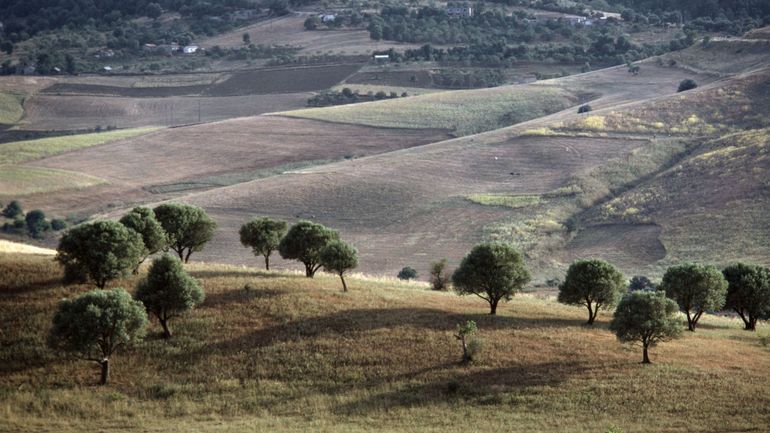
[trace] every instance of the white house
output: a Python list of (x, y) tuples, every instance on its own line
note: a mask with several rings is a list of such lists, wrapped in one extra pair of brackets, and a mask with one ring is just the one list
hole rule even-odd
[(199, 47), (195, 45), (188, 45), (183, 48), (183, 53), (186, 54), (192, 54), (196, 53), (199, 49)]
[(473, 15), (473, 11), (472, 7), (466, 6), (452, 6), (446, 8), (446, 12), (449, 16), (466, 17), (470, 17)]

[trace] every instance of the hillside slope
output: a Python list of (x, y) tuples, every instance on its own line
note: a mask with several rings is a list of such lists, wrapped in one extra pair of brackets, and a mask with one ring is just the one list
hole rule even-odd
[[(98, 371), (94, 363), (58, 357), (43, 346), (57, 300), (83, 292), (89, 287), (59, 285), (60, 272), (49, 258), (0, 255), (0, 270), (13, 270), (14, 278), (0, 284), (0, 319), (7, 326), (0, 338), (0, 430), (17, 432), (110, 430), (235, 432), (240, 431), (419, 432), (507, 431), (600, 433), (613, 424), (628, 432), (743, 431), (770, 424), (770, 386), (765, 378), (770, 366), (767, 348), (759, 343), (770, 329), (760, 323), (759, 336), (740, 329), (739, 320), (704, 315), (698, 332), (652, 349), (653, 365), (640, 365), (640, 349), (621, 346), (606, 328), (609, 315), (602, 313), (593, 329), (584, 327), (585, 310), (556, 304), (553, 300), (521, 295), (500, 307), (497, 318), (486, 315), (488, 306), (481, 300), (425, 290), (423, 285), (351, 278), (351, 291), (342, 294), (337, 277), (321, 275), (312, 281), (297, 274), (267, 273), (242, 268), (194, 265), (189, 268), (201, 280), (208, 297), (198, 309), (170, 324), (175, 334), (169, 342), (161, 340), (158, 323), (152, 323), (147, 340), (135, 349), (121, 350), (112, 359), (112, 382), (107, 387), (95, 387)], [(459, 364), (461, 349), (453, 334), (458, 324), (470, 319), (477, 321), (484, 348), (477, 363), (465, 366)], [(115, 282), (133, 288), (135, 280)]]

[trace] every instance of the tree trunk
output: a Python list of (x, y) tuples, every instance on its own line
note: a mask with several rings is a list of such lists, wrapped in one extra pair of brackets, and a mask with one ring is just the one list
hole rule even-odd
[(306, 277), (309, 278), (313, 278), (314, 276), (315, 271), (312, 264), (305, 264), (306, 272)]
[(189, 248), (186, 255), (184, 259), (184, 263), (188, 263), (190, 257), (193, 251), (192, 248)]
[(744, 323), (745, 328), (743, 329), (748, 330), (752, 330), (750, 321), (751, 318), (747, 319), (742, 309), (735, 309), (736, 313), (740, 316)]
[(688, 330), (694, 332), (695, 330), (695, 324), (689, 310), (687, 310), (686, 313), (687, 320), (688, 326)]
[(491, 301), (490, 302), (490, 306), (491, 308), (490, 315), (496, 315), (496, 310), (498, 305), (499, 299), (495, 299)]
[(108, 383), (110, 370), (109, 369), (109, 360), (110, 359), (106, 358), (100, 362), (101, 368), (100, 386), (101, 385), (105, 385)]
[(649, 364), (651, 363), (648, 355), (648, 346), (649, 345), (645, 344), (643, 346), (643, 359), (642, 363), (645, 364)]
[(745, 329), (751, 331), (756, 331), (756, 325), (758, 318), (751, 315), (750, 314), (748, 323), (746, 323), (746, 325)]
[(269, 255), (265, 255), (265, 264), (266, 270), (268, 270), (270, 269), (269, 264)]
[(588, 320), (586, 324), (588, 326), (592, 326), (594, 322), (596, 315), (592, 307), (592, 303), (588, 300), (586, 304), (588, 310), (589, 316)]
[(342, 273), (339, 274), (339, 275), (341, 279), (343, 286), (343, 291), (346, 292), (347, 292), (347, 286), (344, 278)]
[(169, 339), (172, 335), (168, 326), (168, 319), (160, 319), (159, 317), (159, 321), (163, 329), (163, 338), (165, 339)]
[(180, 261), (185, 261), (186, 264), (186, 262), (184, 256), (184, 249), (182, 248), (174, 251), (178, 252), (177, 253), (179, 257)]

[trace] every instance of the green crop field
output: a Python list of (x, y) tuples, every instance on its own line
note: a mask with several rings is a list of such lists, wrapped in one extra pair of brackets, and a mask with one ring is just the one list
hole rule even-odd
[(6, 124), (4, 125), (14, 124), (20, 120), (24, 114), (24, 110), (22, 105), (23, 97), (17, 94), (0, 92), (0, 124)]
[(159, 129), (154, 127), (139, 128), (95, 133), (71, 135), (33, 140), (4, 143), (0, 144), (0, 164), (14, 164), (55, 155), (69, 151), (94, 146), (149, 133)]
[(103, 179), (80, 173), (63, 170), (28, 166), (8, 165), (0, 165), (0, 196), (11, 197), (18, 197), (38, 193), (47, 193), (71, 189), (80, 189), (104, 183)]
[(505, 86), (496, 88), (433, 93), (413, 97), (342, 106), (300, 110), (278, 113), (282, 115), (345, 123), (382, 127), (443, 129), (450, 130), (459, 135), (466, 135), (499, 128), (546, 115), (565, 109), (577, 103), (578, 99), (575, 95), (565, 90), (544, 86)]

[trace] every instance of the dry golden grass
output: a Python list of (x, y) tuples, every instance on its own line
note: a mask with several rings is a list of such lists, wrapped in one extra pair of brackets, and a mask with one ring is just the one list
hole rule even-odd
[[(189, 269), (202, 281), (208, 297), (200, 308), (171, 324), (176, 336), (169, 342), (161, 340), (156, 322), (143, 345), (114, 356), (113, 383), (97, 388), (97, 365), (60, 358), (42, 345), (58, 299), (88, 290), (87, 286), (62, 286), (55, 282), (60, 275), (51, 259), (0, 255), (0, 270), (12, 272), (15, 283), (0, 285), (0, 362), (0, 430), (24, 432), (105, 430), (238, 432), (242, 431), (419, 432), (511, 431), (522, 432), (601, 432), (613, 424), (628, 432), (686, 432), (759, 431), (770, 423), (770, 386), (766, 379), (770, 357), (757, 335), (740, 330), (737, 320), (706, 316), (698, 332), (652, 350), (653, 365), (641, 366), (639, 350), (622, 347), (605, 327), (609, 317), (604, 313), (595, 329), (583, 327), (585, 311), (529, 295), (518, 296), (500, 309), (498, 318), (486, 315), (487, 307), (482, 301), (374, 279), (351, 279), (351, 292), (342, 293), (336, 277), (322, 275), (312, 281), (293, 273), (267, 273), (246, 268), (190, 264)], [(471, 366), (459, 366), (460, 349), (453, 335), (455, 325), (469, 319), (477, 320), (485, 347), (480, 360)], [(132, 288), (135, 279), (113, 283)], [(767, 335), (767, 325), (762, 325), (758, 335)]]
[(11, 254), (23, 254), (44, 255), (48, 256), (56, 254), (56, 251), (51, 249), (38, 247), (31, 245), (15, 242), (0, 239), (0, 253)]

